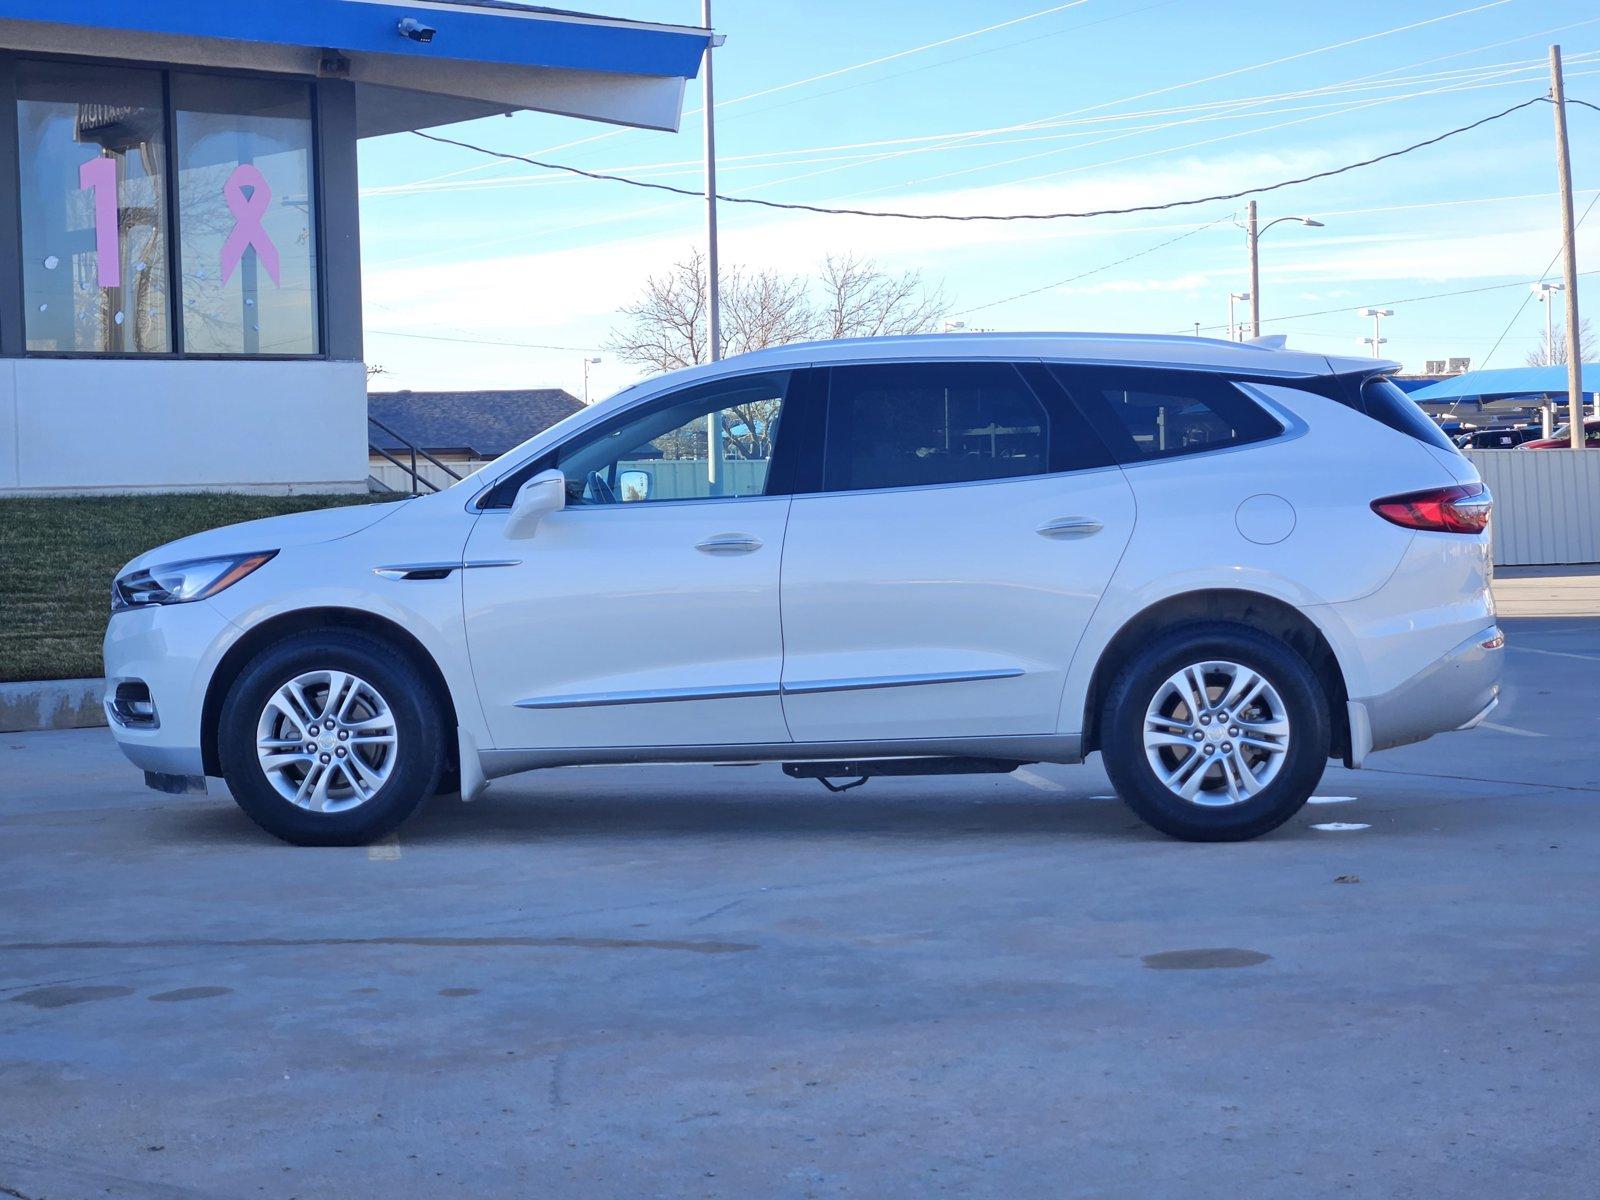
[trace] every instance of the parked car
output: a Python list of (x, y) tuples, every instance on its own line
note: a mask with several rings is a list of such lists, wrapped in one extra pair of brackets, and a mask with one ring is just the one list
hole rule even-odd
[(1514, 449), (1527, 442), (1539, 439), (1542, 433), (1538, 427), (1526, 426), (1522, 427), (1505, 427), (1473, 430), (1464, 441), (1456, 443), (1463, 448), (1482, 449)]
[[(1524, 442), (1520, 448), (1531, 450), (1558, 449), (1571, 449), (1570, 435), (1571, 431), (1571, 423), (1565, 423), (1554, 430), (1550, 439), (1540, 438)], [(1583, 424), (1585, 448), (1600, 448), (1600, 417), (1586, 419)]]
[(1012, 770), (1029, 762), (1075, 763), (1098, 751), (1120, 796), (1152, 826), (1182, 839), (1241, 840), (1275, 828), (1301, 808), (1331, 757), (1359, 768), (1372, 752), (1478, 722), (1496, 705), (1502, 643), (1490, 597), (1489, 495), (1472, 466), (1374, 363), (1192, 338), (965, 334), (817, 343), (768, 350), (659, 377), (573, 415), (447, 491), (403, 502), (277, 517), (189, 537), (136, 558), (116, 579), (106, 644), (107, 708), (116, 740), (152, 786), (182, 792), (218, 775), (257, 824), (292, 843), (353, 844), (389, 834), (432, 793), (477, 794), (489, 779), (541, 767), (600, 763), (769, 762), (840, 788), (880, 775)]

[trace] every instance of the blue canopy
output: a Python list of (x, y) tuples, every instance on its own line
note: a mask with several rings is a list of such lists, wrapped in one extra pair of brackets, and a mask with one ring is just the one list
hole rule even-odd
[[(1467, 372), (1410, 392), (1410, 399), (1419, 402), (1451, 401), (1461, 398), (1557, 395), (1566, 395), (1568, 390), (1568, 366), (1564, 365), (1513, 368)], [(1586, 393), (1600, 392), (1600, 363), (1585, 363), (1582, 367), (1582, 390)]]

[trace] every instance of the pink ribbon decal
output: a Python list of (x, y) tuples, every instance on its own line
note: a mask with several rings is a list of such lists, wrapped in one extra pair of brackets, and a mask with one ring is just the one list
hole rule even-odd
[[(280, 281), (279, 252), (261, 223), (272, 198), (271, 189), (262, 173), (252, 164), (241, 164), (233, 170), (222, 189), (228, 207), (235, 219), (235, 226), (220, 250), (221, 282), (227, 284), (247, 248), (254, 248), (259, 262), (275, 285)], [(251, 190), (247, 197), (244, 186), (249, 186)]]

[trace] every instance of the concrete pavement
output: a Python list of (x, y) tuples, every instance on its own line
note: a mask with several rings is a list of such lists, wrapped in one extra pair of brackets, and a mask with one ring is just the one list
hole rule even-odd
[(880, 780), (840, 798), (766, 768), (567, 769), (501, 782), (474, 805), (435, 803), (388, 844), (359, 850), (297, 850), (266, 839), (222, 796), (178, 799), (145, 790), (101, 730), (0, 735), (0, 1194), (66, 1200), (75, 1197), (926, 1197), (1589, 1197), (1600, 1174), (1597, 917), (1600, 913), (1600, 619), (1511, 620), (1507, 693), (1491, 727), (1376, 756), (1370, 772), (1328, 771), (1316, 803), (1277, 834), (1247, 845), (1180, 845), (1150, 832), (1112, 798), (1100, 767), (1034, 767), (1010, 777)]

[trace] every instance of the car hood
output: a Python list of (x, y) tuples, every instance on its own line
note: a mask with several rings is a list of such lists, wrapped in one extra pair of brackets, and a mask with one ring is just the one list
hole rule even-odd
[(221, 555), (273, 550), (336, 540), (371, 527), (400, 511), (410, 500), (389, 503), (354, 505), (287, 514), (224, 526), (176, 540), (150, 550), (127, 563), (119, 574), (152, 566)]

